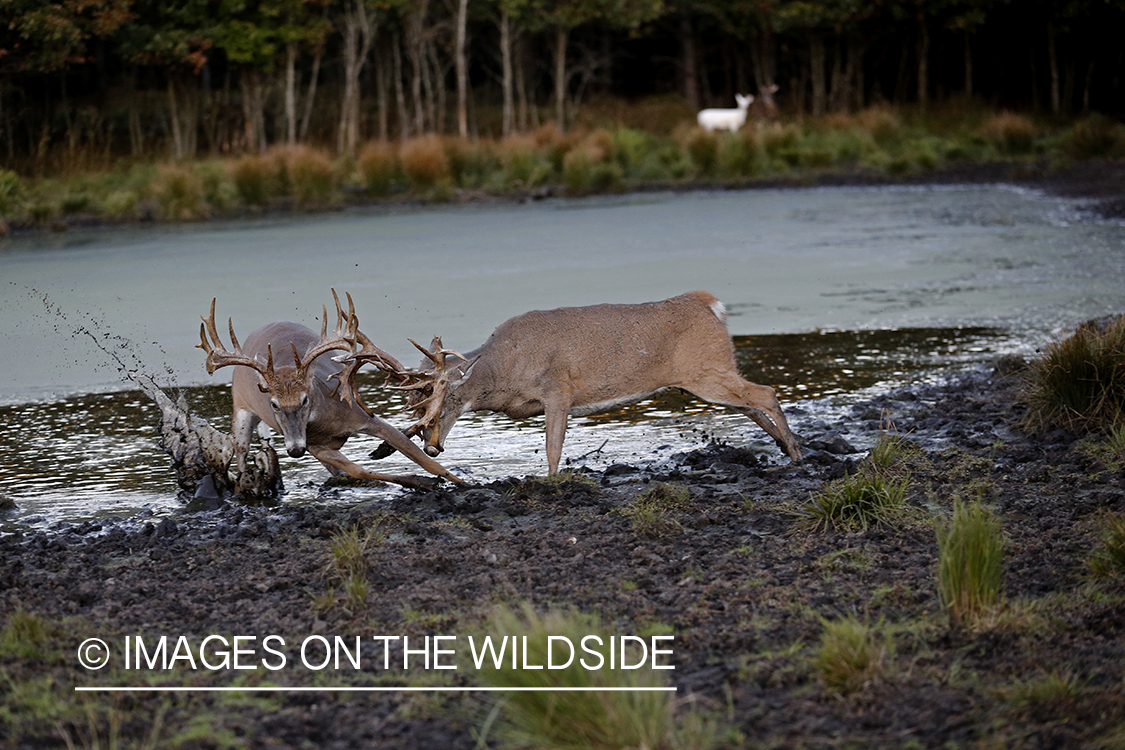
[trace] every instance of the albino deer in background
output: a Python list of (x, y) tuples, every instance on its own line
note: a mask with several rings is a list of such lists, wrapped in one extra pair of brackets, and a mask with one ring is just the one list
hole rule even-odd
[(734, 94), (739, 107), (735, 109), (720, 109), (714, 108), (701, 110), (697, 116), (698, 124), (708, 131), (721, 130), (737, 131), (746, 121), (748, 108), (755, 98), (751, 95)]
[[(375, 348), (358, 329), (358, 321), (349, 295), (349, 313), (344, 314), (336, 297), (337, 325), (332, 337), (327, 333), (328, 315), (326, 308), (320, 336), (301, 324), (289, 322), (268, 323), (251, 333), (241, 347), (230, 322), (229, 329), (233, 352), (224, 349), (215, 326), (215, 300), (200, 329), (201, 347), (207, 354), (206, 365), (209, 374), (224, 366), (236, 365), (232, 386), (233, 407), (232, 426), (238, 471), (243, 470), (254, 429), (263, 421), (284, 437), (286, 452), (295, 459), (308, 451), (334, 474), (345, 473), (356, 478), (380, 480), (417, 488), (431, 488), (437, 480), (368, 472), (346, 458), (339, 450), (350, 436), (360, 432), (381, 438), (427, 471), (459, 484), (464, 484), (390, 424), (366, 411), (354, 395), (354, 367), (347, 368), (327, 354), (336, 350), (352, 354), (360, 337), (366, 343), (363, 350), (369, 358)], [(282, 363), (291, 351), (292, 365)]]
[[(546, 448), (549, 472), (557, 473), (569, 415), (588, 415), (638, 401), (666, 388), (679, 388), (704, 400), (738, 410), (762, 427), (797, 462), (802, 456), (772, 388), (747, 382), (738, 373), (723, 304), (707, 291), (694, 291), (668, 300), (634, 305), (609, 304), (531, 312), (513, 318), (500, 325), (481, 348), (461, 356), (462, 361), (449, 365), (446, 360), (451, 351), (443, 350), (438, 338), (420, 374), (400, 370), (395, 374), (416, 392), (411, 402), (421, 419), (406, 432), (423, 435), (426, 453), (436, 457), (456, 420), (466, 411), (491, 410), (516, 418), (546, 414)], [(376, 458), (390, 452), (379, 449)]]

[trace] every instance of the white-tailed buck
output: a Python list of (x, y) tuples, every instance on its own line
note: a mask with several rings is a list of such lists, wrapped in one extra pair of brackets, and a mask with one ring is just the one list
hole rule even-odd
[(755, 98), (751, 95), (735, 94), (735, 98), (738, 105), (737, 109), (723, 109), (713, 108), (701, 110), (697, 116), (698, 125), (709, 131), (722, 130), (736, 131), (741, 128), (746, 121), (748, 108)]
[(461, 355), (441, 348), (441, 340), (435, 338), (432, 352), (416, 345), (429, 358), (419, 373), (398, 370), (395, 374), (404, 388), (413, 390), (412, 402), (418, 422), (405, 432), (422, 436), (427, 454), (437, 456), (455, 422), (466, 411), (491, 410), (519, 419), (545, 413), (547, 459), (550, 473), (557, 473), (569, 415), (587, 415), (635, 402), (667, 388), (679, 388), (702, 399), (741, 412), (763, 428), (797, 462), (802, 455), (772, 388), (748, 382), (739, 375), (722, 303), (707, 291), (695, 291), (666, 300), (641, 304), (610, 304), (530, 312), (513, 318), (500, 325), (481, 348)]
[[(290, 322), (271, 322), (250, 333), (242, 347), (235, 335), (232, 323), (228, 323), (233, 351), (224, 349), (215, 326), (215, 300), (200, 329), (201, 347), (207, 354), (206, 365), (209, 375), (220, 367), (235, 365), (232, 387), (233, 406), (232, 427), (237, 465), (241, 473), (255, 428), (263, 421), (283, 436), (287, 453), (294, 458), (309, 452), (334, 474), (391, 482), (414, 488), (431, 488), (437, 480), (422, 477), (391, 475), (366, 471), (346, 458), (339, 450), (349, 437), (360, 432), (381, 438), (427, 471), (459, 484), (464, 484), (391, 425), (366, 410), (356, 397), (354, 379), (358, 366), (381, 355), (392, 364), (398, 363), (373, 345), (358, 329), (358, 320), (349, 294), (349, 312), (344, 314), (336, 297), (337, 322), (335, 331), (329, 336), (327, 308), (319, 335), (301, 324)], [(364, 360), (346, 365), (336, 361), (354, 353), (361, 342)], [(330, 352), (346, 353), (333, 358)]]
[(760, 88), (758, 96), (749, 111), (749, 117), (759, 124), (777, 121), (779, 116), (778, 108), (773, 98), (779, 89), (778, 84), (771, 84)]

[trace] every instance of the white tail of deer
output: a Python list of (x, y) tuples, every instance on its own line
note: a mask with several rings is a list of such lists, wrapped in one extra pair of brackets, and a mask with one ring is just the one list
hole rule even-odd
[[(797, 462), (802, 456), (772, 388), (748, 382), (739, 375), (722, 303), (707, 291), (695, 291), (663, 301), (630, 305), (612, 304), (529, 312), (502, 323), (482, 347), (463, 356), (441, 348), (440, 339), (435, 339), (432, 353), (421, 348), (429, 360), (420, 374), (400, 370), (397, 375), (415, 394), (412, 399), (419, 421), (405, 432), (423, 436), (427, 454), (437, 456), (456, 420), (466, 411), (491, 410), (519, 419), (545, 413), (547, 458), (550, 473), (557, 473), (569, 415), (588, 415), (640, 400), (666, 388), (679, 388), (704, 400), (738, 410), (762, 427)], [(456, 354), (462, 361), (447, 363), (448, 354)]]
[(714, 108), (701, 110), (697, 116), (698, 125), (709, 131), (722, 130), (736, 131), (742, 127), (746, 121), (748, 108), (755, 98), (751, 95), (735, 94), (735, 98), (738, 105), (737, 109), (720, 109)]
[[(294, 458), (309, 452), (334, 474), (347, 474), (356, 478), (380, 480), (418, 488), (432, 488), (435, 479), (368, 472), (346, 458), (339, 450), (351, 435), (362, 433), (380, 437), (427, 471), (459, 484), (464, 484), (424, 452), (397, 429), (365, 409), (356, 396), (354, 378), (360, 362), (345, 365), (335, 360), (354, 354), (358, 343), (367, 362), (379, 356), (397, 365), (397, 361), (379, 350), (361, 333), (350, 295), (348, 313), (343, 313), (335, 291), (337, 319), (336, 330), (329, 336), (327, 308), (319, 335), (301, 324), (290, 322), (269, 323), (252, 332), (241, 346), (229, 322), (232, 351), (225, 350), (215, 327), (215, 300), (200, 329), (201, 347), (207, 354), (206, 365), (209, 374), (224, 366), (235, 366), (232, 387), (233, 407), (232, 426), (238, 470), (242, 472), (254, 430), (261, 421), (283, 436), (287, 453)], [(329, 352), (345, 352), (334, 359)], [(292, 365), (284, 363), (291, 351)]]

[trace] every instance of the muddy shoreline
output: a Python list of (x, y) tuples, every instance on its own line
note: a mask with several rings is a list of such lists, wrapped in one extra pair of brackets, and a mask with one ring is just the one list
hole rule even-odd
[[(824, 482), (853, 472), (864, 458), (834, 424), (802, 419), (806, 460), (797, 466), (732, 444), (681, 453), (660, 466), (618, 465), (556, 485), (529, 477), (479, 487), (398, 494), (392, 500), (345, 507), (310, 504), (258, 508), (235, 505), (159, 520), (93, 521), (0, 539), (0, 611), (29, 613), (44, 624), (38, 650), (26, 656), (0, 646), (0, 711), (12, 721), (4, 747), (66, 747), (64, 735), (81, 736), (82, 727), (116, 715), (122, 738), (146, 738), (160, 709), (162, 737), (186, 747), (474, 747), (496, 697), (471, 695), (285, 693), (220, 700), (209, 695), (75, 698), (73, 685), (129, 684), (136, 673), (83, 671), (72, 657), (81, 639), (95, 636), (117, 644), (127, 635), (281, 634), (289, 645), (308, 635), (477, 633), (494, 605), (529, 601), (539, 609), (570, 608), (593, 614), (622, 633), (647, 629), (676, 635), (670, 683), (720, 722), (722, 747), (930, 747), (1001, 744), (1032, 748), (1113, 746), (1125, 733), (1125, 590), (1090, 581), (1085, 560), (1098, 543), (1097, 520), (1104, 511), (1125, 512), (1125, 472), (1102, 463), (1088, 441), (1062, 430), (1034, 433), (1019, 431), (1018, 381), (1009, 364), (950, 375), (942, 384), (909, 386), (854, 405), (845, 419), (848, 436), (870, 443), (890, 428), (917, 446), (900, 466), (914, 513), (901, 523), (858, 531), (811, 530), (801, 524), (803, 505)], [(1001, 516), (1006, 534), (1004, 606), (988, 624), (953, 629), (939, 607), (935, 584), (937, 552), (933, 520), (949, 512), (954, 498), (980, 498)], [(826, 621), (852, 614), (883, 625), (896, 646), (885, 671), (856, 693), (842, 698), (825, 687), (813, 662)], [(363, 555), (370, 589), (359, 605), (348, 605), (332, 566), (332, 542), (348, 527), (377, 530)], [(307, 684), (316, 674), (260, 671), (248, 675), (157, 673), (145, 677), (152, 685)], [(667, 485), (691, 496), (651, 526), (639, 527), (627, 511), (656, 485)], [(416, 684), (417, 675), (345, 671), (319, 675), (320, 685)], [(1027, 688), (1053, 676), (1074, 687), (1045, 697)], [(441, 674), (442, 684), (474, 684), (472, 672)], [(212, 738), (186, 740), (195, 721), (211, 726)], [(26, 697), (30, 685), (47, 694), (50, 711)]]

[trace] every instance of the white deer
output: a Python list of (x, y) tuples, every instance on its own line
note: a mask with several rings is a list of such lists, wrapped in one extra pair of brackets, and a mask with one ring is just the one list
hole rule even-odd
[(742, 127), (746, 121), (748, 108), (754, 100), (753, 95), (734, 94), (739, 107), (735, 109), (726, 109), (712, 108), (701, 110), (697, 116), (698, 125), (709, 131), (722, 130), (736, 131)]
[[(269, 323), (249, 334), (243, 348), (234, 333), (233, 324), (228, 322), (233, 351), (224, 349), (215, 327), (215, 300), (200, 329), (201, 347), (207, 354), (206, 365), (209, 374), (222, 367), (236, 365), (232, 385), (233, 411), (232, 426), (238, 472), (245, 470), (246, 457), (255, 429), (261, 421), (283, 436), (287, 453), (296, 459), (308, 451), (334, 474), (391, 482), (414, 488), (431, 488), (437, 483), (434, 479), (369, 472), (350, 461), (339, 451), (349, 437), (360, 432), (381, 438), (427, 471), (458, 484), (464, 484), (390, 424), (366, 410), (355, 395), (354, 375), (359, 363), (345, 365), (328, 355), (333, 351), (353, 354), (359, 342), (366, 362), (380, 355), (392, 364), (398, 362), (375, 347), (358, 329), (358, 320), (349, 294), (349, 313), (343, 313), (336, 297), (337, 323), (333, 336), (327, 335), (328, 315), (326, 308), (319, 336), (303, 325), (290, 322)], [(291, 350), (293, 363), (288, 365), (274, 359), (284, 359)]]
[[(418, 422), (405, 432), (422, 436), (427, 454), (437, 456), (455, 422), (466, 411), (490, 410), (518, 419), (545, 413), (546, 451), (550, 474), (558, 470), (568, 417), (592, 414), (638, 401), (666, 388), (679, 388), (704, 400), (737, 410), (761, 426), (797, 462), (802, 455), (772, 388), (748, 382), (739, 375), (722, 303), (707, 291), (695, 291), (663, 301), (629, 305), (612, 304), (529, 312), (502, 323), (482, 347), (462, 355), (444, 349), (436, 337), (431, 352), (414, 343), (427, 357), (421, 372), (393, 371), (405, 389), (413, 390), (412, 402)], [(394, 452), (384, 445), (372, 455), (379, 458)], [(355, 361), (365, 360), (362, 352), (349, 358)], [(449, 364), (450, 354), (462, 360)]]

